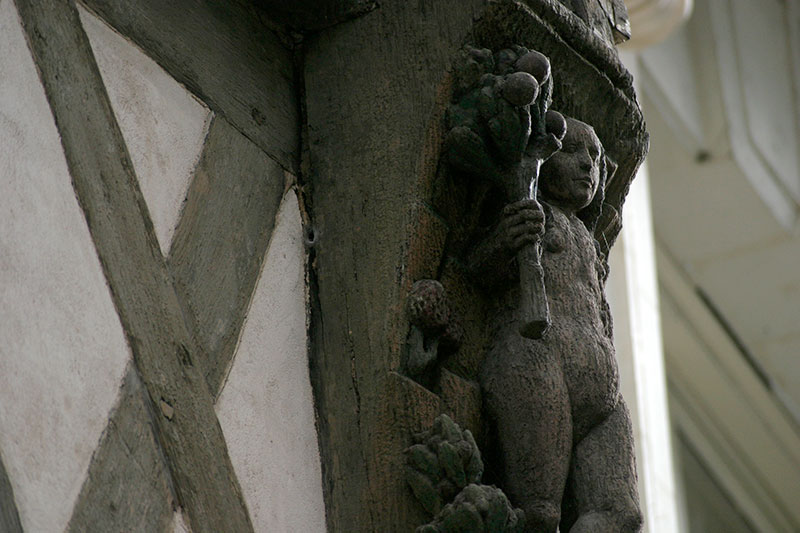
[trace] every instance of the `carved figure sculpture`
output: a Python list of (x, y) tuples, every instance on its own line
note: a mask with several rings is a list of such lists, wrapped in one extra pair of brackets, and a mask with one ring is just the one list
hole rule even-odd
[(522, 506), (533, 532), (555, 532), (561, 519), (562, 499), (566, 490), (571, 508), (566, 510), (561, 531), (607, 533), (636, 532), (640, 527), (630, 419), (619, 391), (617, 365), (611, 337), (610, 318), (603, 290), (606, 273), (589, 228), (599, 214), (605, 172), (602, 147), (591, 126), (569, 118), (563, 148), (544, 164), (540, 178), (540, 199), (515, 202), (504, 208), (495, 232), (477, 246), (489, 246), (510, 261), (522, 241), (543, 238), (542, 264), (552, 319), (549, 331), (538, 341), (519, 336), (516, 294), (521, 289), (514, 279), (498, 294), (491, 345), (480, 372), (486, 410), (497, 438), (499, 466), (504, 489), (514, 503)]
[[(483, 219), (489, 222), (479, 231), (465, 259), (477, 282), (489, 288), (494, 308), (490, 314), (491, 342), (479, 374), (492, 451), (488, 463), (511, 502), (524, 510), (528, 531), (539, 533), (571, 532), (615, 533), (636, 532), (641, 528), (629, 414), (620, 396), (609, 314), (603, 291), (607, 271), (591, 232), (601, 212), (607, 168), (602, 146), (591, 125), (568, 118), (562, 144), (558, 142), (564, 122), (546, 111), (551, 83), (543, 76), (534, 76), (542, 89), (526, 103), (502, 90), (531, 53), (520, 47), (491, 54), (486, 50), (467, 49), (466, 59), (457, 64), (455, 102), (450, 109), (450, 133), (445, 148), (452, 169), (497, 184), (482, 201)], [(521, 262), (528, 260), (521, 251), (542, 244), (540, 261), (549, 308), (550, 325), (540, 337), (525, 334), (529, 311), (524, 304), (530, 281)], [(529, 196), (520, 200), (504, 185), (504, 174), (526, 172), (534, 178), (542, 160), (538, 196), (533, 185)]]
[(437, 280), (423, 279), (415, 282), (407, 299), (406, 306), (411, 328), (406, 341), (404, 370), (407, 375), (429, 387), (431, 376), (426, 375), (435, 364), (441, 352), (447, 353), (457, 349), (462, 340), (463, 332), (458, 318), (450, 309), (443, 286)]

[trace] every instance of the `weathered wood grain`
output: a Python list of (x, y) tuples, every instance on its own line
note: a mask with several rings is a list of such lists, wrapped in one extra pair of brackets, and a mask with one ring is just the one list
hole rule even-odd
[(74, 3), (60, 0), (17, 0), (18, 10), (57, 125), (76, 194), (83, 211), (139, 372), (154, 408), (158, 439), (163, 447), (179, 501), (187, 512), (194, 532), (240, 531), (251, 532), (252, 528), (204, 377), (194, 362), (198, 357), (199, 345), (187, 330), (179, 303), (163, 258), (121, 134), (115, 119), (87, 38), (82, 29)]
[(13, 488), (8, 477), (5, 466), (0, 458), (0, 531), (11, 533), (22, 533), (22, 529), (17, 507), (14, 497)]
[(287, 2), (283, 0), (254, 0), (255, 4), (266, 12), (269, 17), (296, 30), (307, 31), (312, 31), (335, 25), (364, 14), (376, 8), (378, 4), (376, 0), (308, 0), (301, 2)]
[(118, 31), (136, 43), (168, 72), (214, 110), (223, 115), (238, 129), (286, 168), (296, 172), (298, 164), (299, 124), (297, 97), (290, 51), (283, 47), (279, 38), (261, 22), (258, 16), (241, 2), (219, 2), (211, 0), (139, 0), (132, 2), (125, 0), (82, 0), (82, 2)]
[(312, 309), (312, 381), (318, 414), (328, 526), (331, 531), (410, 531), (424, 523), (402, 475), (403, 449), (411, 443), (410, 426), (421, 420), (413, 413), (435, 411), (424, 403), (425, 394), (398, 399), (404, 394), (395, 387), (398, 376), (389, 372), (399, 368), (400, 339), (406, 338), (402, 316), (407, 278), (404, 269), (405, 254), (414, 230), (416, 187), (422, 173), (430, 170), (425, 163), (426, 135), (437, 100), (437, 90), (483, 2), (441, 1), (407, 2), (401, 0), (382, 2), (379, 9), (310, 37), (306, 43), (305, 79), (312, 215), (318, 233), (313, 272), (318, 299)]
[[(435, 269), (435, 258), (427, 265), (415, 264), (429, 257), (415, 247), (413, 235), (423, 227), (415, 202), (430, 200), (424, 189), (435, 171), (437, 138), (427, 133), (436, 130), (448, 98), (447, 71), (465, 41), (499, 49), (514, 43), (537, 47), (542, 44), (553, 58), (559, 101), (578, 116), (595, 124), (615, 156), (620, 156), (624, 176), (632, 176), (647, 144), (641, 116), (626, 84), (625, 71), (610, 63), (608, 75), (599, 61), (585, 58), (561, 38), (557, 29), (517, 2), (387, 1), (367, 15), (315, 34), (306, 41), (304, 74), (308, 133), (308, 171), (304, 177), (311, 183), (312, 219), (321, 236), (315, 248), (312, 274), (317, 298), (312, 309), (312, 377), (317, 405), (329, 527), (337, 532), (357, 523), (360, 531), (409, 531), (420, 524), (418, 512), (402, 501), (409, 497), (405, 482), (396, 475), (410, 420), (421, 412), (421, 396), (396, 407), (397, 397), (386, 374), (398, 369), (400, 349), (407, 330), (403, 310), (412, 275)], [(554, 0), (535, 0), (556, 10)]]
[(199, 355), (208, 359), (195, 361), (203, 369), (212, 395), (218, 395), (232, 359), (240, 331), (267, 249), (287, 177), (292, 177), (220, 116), (213, 119), (173, 242), (168, 261), (176, 289), (198, 340), (204, 349)]
[(174, 497), (169, 473), (166, 462), (156, 438), (153, 416), (147, 394), (134, 368), (129, 368), (123, 383), (118, 404), (111, 416), (99, 445), (93, 456), (89, 471), (74, 509), (67, 531), (78, 533), (90, 531), (119, 531), (148, 533), (158, 531), (166, 531), (173, 518)]

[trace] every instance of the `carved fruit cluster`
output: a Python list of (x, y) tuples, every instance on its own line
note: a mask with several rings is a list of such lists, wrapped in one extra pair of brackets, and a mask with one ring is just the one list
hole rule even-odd
[(470, 431), (462, 429), (446, 415), (441, 415), (435, 420), (431, 429), (415, 436), (415, 444), (406, 450), (407, 462), (407, 479), (416, 497), (429, 513), (436, 514), (441, 510), (444, 503), (451, 501), (461, 491), (470, 484), (479, 483), (483, 472), (483, 463), (476, 443)]
[(454, 87), (453, 104), (448, 108), (447, 117), (448, 134), (445, 144), (445, 152), (451, 166), (463, 172), (491, 180), (501, 180), (505, 166), (518, 161), (529, 146), (529, 140), (534, 139), (534, 145), (541, 144), (540, 138), (554, 132), (550, 128), (558, 129), (562, 124), (555, 124), (560, 115), (552, 111), (551, 124), (545, 125), (545, 117), (552, 93), (552, 81), (549, 61), (543, 54), (520, 46), (515, 46), (492, 54), (490, 50), (465, 47), (454, 67)]
[(417, 528), (416, 533), (440, 533), (463, 532), (488, 533), (522, 533), (525, 523), (523, 510), (519, 509), (514, 509), (503, 492), (494, 486), (470, 484), (458, 495), (452, 503), (445, 506), (432, 522)]
[(421, 329), (427, 339), (437, 337), (439, 343), (446, 349), (456, 349), (463, 339), (463, 330), (458, 319), (450, 308), (443, 285), (435, 279), (423, 279), (415, 282), (408, 297), (406, 305), (410, 323)]

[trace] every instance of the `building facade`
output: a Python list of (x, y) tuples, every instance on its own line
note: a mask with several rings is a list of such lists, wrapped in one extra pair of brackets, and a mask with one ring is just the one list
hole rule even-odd
[[(443, 411), (465, 427), (480, 427), (480, 396), (468, 374), (480, 347), (454, 358), (434, 392), (403, 375), (403, 348), (409, 324), (403, 304), (414, 280), (438, 277), (448, 289), (464, 286), (445, 251), (452, 234), (436, 193), (445, 112), (452, 90), (451, 65), (464, 43), (493, 47), (520, 44), (546, 52), (554, 68), (554, 107), (592, 123), (619, 169), (608, 193), (609, 212), (624, 212), (621, 227), (610, 217), (599, 233), (612, 270), (606, 293), (613, 309), (623, 391), (633, 414), (641, 500), (647, 532), (796, 531), (800, 526), (799, 364), (796, 360), (796, 238), (800, 81), (800, 13), (796, 2), (721, 0), (628, 3), (632, 38), (618, 57), (615, 45), (629, 32), (620, 1), (325, 2), (209, 2), (0, 0), (0, 137), (5, 148), (0, 169), (0, 531), (407, 531), (431, 519), (412, 496), (403, 475), (403, 449)], [(634, 87), (651, 131), (651, 155), (640, 168), (648, 142)], [(483, 318), (465, 311), (466, 332)]]

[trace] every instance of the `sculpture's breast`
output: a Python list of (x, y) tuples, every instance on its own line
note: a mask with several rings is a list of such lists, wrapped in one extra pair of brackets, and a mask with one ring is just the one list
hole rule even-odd
[(542, 263), (546, 288), (552, 316), (579, 322), (585, 327), (602, 328), (600, 317), (600, 308), (602, 297), (597, 268), (598, 262), (594, 240), (584, 225), (576, 216), (566, 214), (557, 208), (551, 208), (549, 213), (543, 243)]

